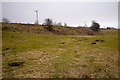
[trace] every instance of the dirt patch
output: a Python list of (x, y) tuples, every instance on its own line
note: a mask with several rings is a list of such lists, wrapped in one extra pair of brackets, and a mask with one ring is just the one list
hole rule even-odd
[(12, 49), (16, 49), (14, 48), (5, 48), (1, 51), (11, 50)]
[(90, 79), (90, 76), (85, 74), (84, 75), (83, 73), (82, 78), (86, 79)]
[(90, 44), (98, 44), (94, 42), (92, 43)]
[(11, 48), (4, 48), (3, 51), (9, 50)]
[(65, 44), (65, 42), (62, 42), (58, 44), (63, 44), (61, 45)]
[(94, 41), (100, 42), (104, 42), (104, 40), (96, 40)]
[(17, 66), (22, 66), (24, 62), (10, 62), (12, 63), (8, 63), (8, 66), (14, 67)]

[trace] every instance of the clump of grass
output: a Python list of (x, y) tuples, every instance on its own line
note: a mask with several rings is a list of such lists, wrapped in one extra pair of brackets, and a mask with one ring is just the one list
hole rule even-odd
[(101, 65), (99, 64), (95, 64), (97, 65), (94, 65), (94, 72), (96, 72), (97, 73), (103, 71), (101, 70), (105, 68)]
[(87, 65), (85, 64), (83, 64), (79, 66), (83, 67), (87, 67)]
[(89, 56), (85, 57), (87, 60), (87, 62), (92, 63), (95, 61), (95, 57), (93, 56)]
[(29, 58), (29, 60), (40, 60), (37, 58)]
[(77, 58), (80, 58), (81, 56), (81, 54), (75, 54), (76, 59)]
[(55, 78), (59, 78), (60, 76), (60, 74), (59, 73), (56, 73), (52, 74), (52, 77)]

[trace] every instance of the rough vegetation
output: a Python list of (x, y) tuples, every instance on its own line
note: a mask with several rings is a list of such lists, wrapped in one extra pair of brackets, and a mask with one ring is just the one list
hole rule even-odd
[[(118, 78), (118, 30), (105, 30), (101, 31), (102, 35), (88, 35), (88, 32), (92, 33), (92, 31), (88, 28), (74, 28), (66, 27), (68, 28), (59, 27), (55, 27), (53, 32), (46, 29), (42, 26), (36, 25), (32, 25), (12, 24), (3, 24), (2, 33), (2, 54), (1, 54), (3, 58), (3, 78), (112, 78)], [(51, 34), (58, 34), (56, 35), (49, 35)], [(90, 44), (92, 43), (97, 43), (95, 44)]]
[(26, 32), (30, 33), (43, 34), (49, 34), (64, 35), (89, 35), (102, 34), (99, 32), (95, 32), (89, 28), (85, 27), (64, 27), (56, 26), (52, 26), (52, 29), (50, 25), (50, 30), (49, 27), (40, 25), (29, 24), (25, 24), (11, 23), (3, 23), (2, 28), (3, 32), (5, 30), (12, 30), (14, 32), (23, 32), (21, 33)]
[(90, 28), (91, 29), (94, 31), (99, 31), (100, 29), (100, 27), (99, 22), (98, 24), (95, 20), (94, 22), (93, 20), (92, 25)]
[(45, 20), (44, 24), (48, 30), (52, 31), (53, 29), (53, 24), (52, 19), (48, 19), (50, 18), (46, 19)]

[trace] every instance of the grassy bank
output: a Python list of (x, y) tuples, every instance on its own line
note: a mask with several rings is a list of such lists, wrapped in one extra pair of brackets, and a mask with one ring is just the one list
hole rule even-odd
[(46, 26), (40, 25), (29, 24), (25, 24), (11, 23), (3, 23), (2, 26), (2, 30), (5, 31), (5, 30), (9, 30), (13, 32), (28, 33), (43, 34), (47, 34), (51, 35), (49, 34), (60, 35), (91, 35), (100, 34), (100, 31), (99, 33), (97, 32), (92, 31), (90, 28), (86, 27), (68, 27), (70, 26), (63, 27), (57, 26), (53, 26), (53, 30), (51, 31), (46, 28)]
[[(6, 29), (8, 30), (3, 30), (2, 35), (2, 40), (3, 46), (2, 44), (3, 66), (3, 78), (118, 78), (118, 40), (117, 31), (119, 30), (106, 30), (102, 31), (102, 35), (92, 35), (94, 36), (88, 35), (81, 35), (83, 36), (75, 35), (56, 35), (40, 34), (25, 32), (14, 31), (13, 29)], [(14, 62), (23, 62), (23, 64), (19, 66), (10, 66), (9, 64)]]

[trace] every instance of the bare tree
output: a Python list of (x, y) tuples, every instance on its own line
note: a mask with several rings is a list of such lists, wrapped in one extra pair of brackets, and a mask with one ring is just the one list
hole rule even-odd
[(57, 23), (55, 22), (54, 21), (53, 26), (62, 26), (62, 23), (61, 22)]
[(43, 23), (46, 27), (47, 26), (48, 31), (49, 30), (53, 30), (53, 23), (52, 19), (48, 19), (50, 18), (44, 20), (46, 21)]
[(10, 23), (9, 19), (5, 18), (4, 19), (3, 17), (2, 22), (6, 23)]
[(53, 26), (57, 26), (57, 23), (55, 22), (54, 21)]
[(62, 26), (62, 23), (60, 22), (56, 24), (58, 25), (56, 26)]
[(67, 25), (68, 24), (64, 23), (64, 26), (67, 27)]

